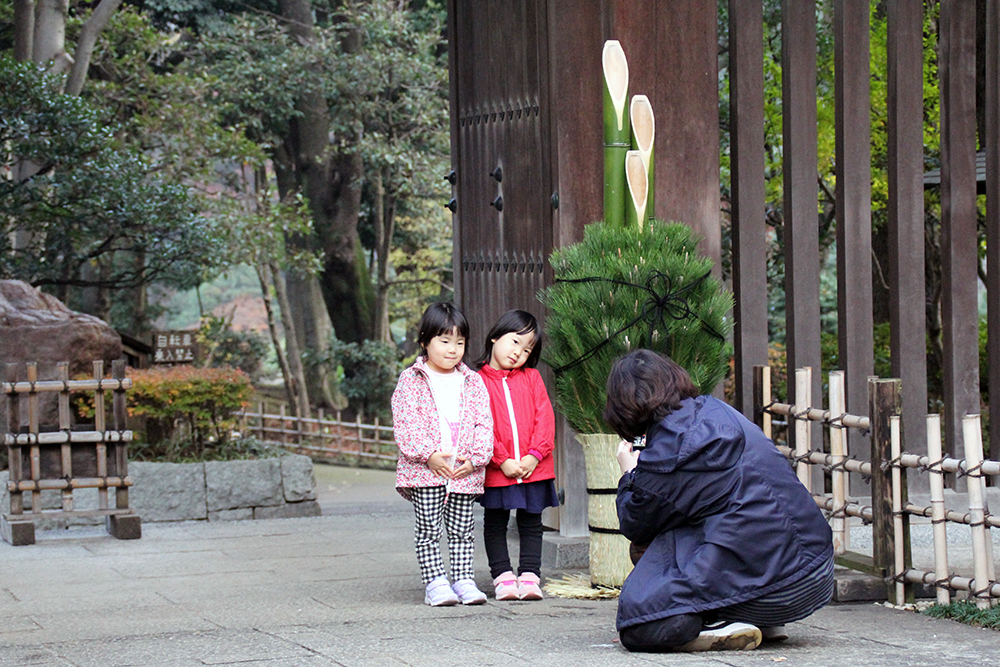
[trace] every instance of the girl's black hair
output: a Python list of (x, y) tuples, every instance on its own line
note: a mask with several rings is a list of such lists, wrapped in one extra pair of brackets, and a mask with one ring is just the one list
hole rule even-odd
[(632, 352), (616, 361), (608, 377), (606, 386), (607, 400), (603, 415), (604, 421), (623, 439), (631, 441), (645, 434), (651, 426), (657, 423), (678, 407), (684, 399), (695, 397), (700, 393), (685, 370), (668, 357), (649, 350), (641, 349)]
[(426, 355), (426, 349), (431, 340), (437, 336), (451, 333), (453, 329), (457, 329), (460, 336), (468, 340), (469, 336), (469, 325), (467, 319), (458, 307), (449, 302), (439, 302), (431, 305), (426, 309), (419, 323), (417, 341), (421, 348), (423, 354)]
[(474, 367), (481, 368), (490, 362), (493, 349), (493, 341), (511, 332), (523, 335), (534, 332), (534, 339), (531, 352), (523, 367), (535, 368), (540, 360), (543, 338), (541, 329), (535, 317), (526, 311), (514, 309), (508, 311), (501, 316), (486, 335), (484, 350), (481, 356), (474, 362)]

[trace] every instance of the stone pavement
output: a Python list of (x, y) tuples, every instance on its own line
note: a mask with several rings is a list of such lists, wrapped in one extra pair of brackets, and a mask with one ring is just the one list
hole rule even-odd
[[(317, 466), (322, 518), (144, 525), (140, 541), (118, 541), (93, 528), (75, 528), (54, 534), (41, 532), (36, 545), (15, 548), (0, 543), (0, 666), (139, 666), (250, 665), (256, 667), (497, 665), (607, 667), (622, 665), (765, 665), (779, 663), (797, 667), (866, 666), (996, 665), (1000, 659), (1000, 634), (871, 604), (828, 606), (805, 621), (789, 625), (791, 639), (750, 652), (653, 655), (630, 654), (619, 646), (614, 628), (615, 602), (548, 598), (538, 602), (489, 603), (478, 607), (429, 608), (422, 604), (422, 590), (412, 549), (412, 517), (409, 505), (393, 494), (391, 473)], [(489, 579), (481, 547), (476, 559), (479, 584), (484, 588)]]

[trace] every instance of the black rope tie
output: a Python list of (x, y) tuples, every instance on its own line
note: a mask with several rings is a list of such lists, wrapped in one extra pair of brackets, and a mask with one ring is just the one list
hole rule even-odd
[(592, 488), (588, 487), (586, 490), (588, 494), (593, 495), (613, 495), (617, 494), (618, 490), (617, 488)]
[(579, 357), (565, 365), (552, 368), (557, 373), (568, 370), (590, 359), (615, 338), (641, 322), (649, 324), (650, 338), (657, 327), (665, 329), (668, 318), (679, 321), (688, 319), (700, 321), (703, 329), (718, 340), (724, 341), (725, 337), (696, 315), (685, 297), (711, 275), (711, 270), (686, 285), (675, 289), (672, 278), (660, 271), (651, 271), (644, 284), (639, 284), (620, 279), (596, 277), (573, 279), (555, 279), (555, 283), (577, 284), (596, 283), (602, 282), (620, 286), (634, 288), (646, 293), (648, 297), (643, 303), (638, 316)]
[[(984, 477), (980, 472), (985, 461), (981, 461), (978, 465), (968, 469), (964, 469), (960, 466), (957, 474), (960, 478), (965, 476), (976, 477)], [(963, 458), (962, 463), (964, 463), (967, 461)]]
[(603, 534), (621, 534), (621, 530), (617, 529), (599, 527), (592, 525), (588, 524), (588, 529), (592, 532)]

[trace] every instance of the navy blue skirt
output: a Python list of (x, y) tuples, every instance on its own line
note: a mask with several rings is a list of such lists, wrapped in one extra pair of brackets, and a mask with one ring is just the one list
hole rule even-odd
[(500, 487), (486, 487), (484, 493), (479, 499), (480, 504), (485, 508), (492, 509), (505, 509), (509, 510), (522, 509), (534, 514), (541, 514), (543, 510), (549, 507), (555, 507), (559, 505), (558, 497), (553, 479), (531, 482)]

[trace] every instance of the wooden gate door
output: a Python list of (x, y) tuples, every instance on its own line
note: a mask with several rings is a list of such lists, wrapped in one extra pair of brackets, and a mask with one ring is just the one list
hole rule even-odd
[(543, 314), (534, 294), (546, 284), (548, 258), (552, 245), (553, 194), (549, 148), (547, 28), (545, 2), (538, 0), (452, 0), (449, 4), (449, 27), (451, 70), (452, 159), (455, 173), (454, 252), (456, 299), (471, 323), (470, 358), (480, 355), (485, 334), (499, 315), (511, 308), (525, 309), (539, 317)]

